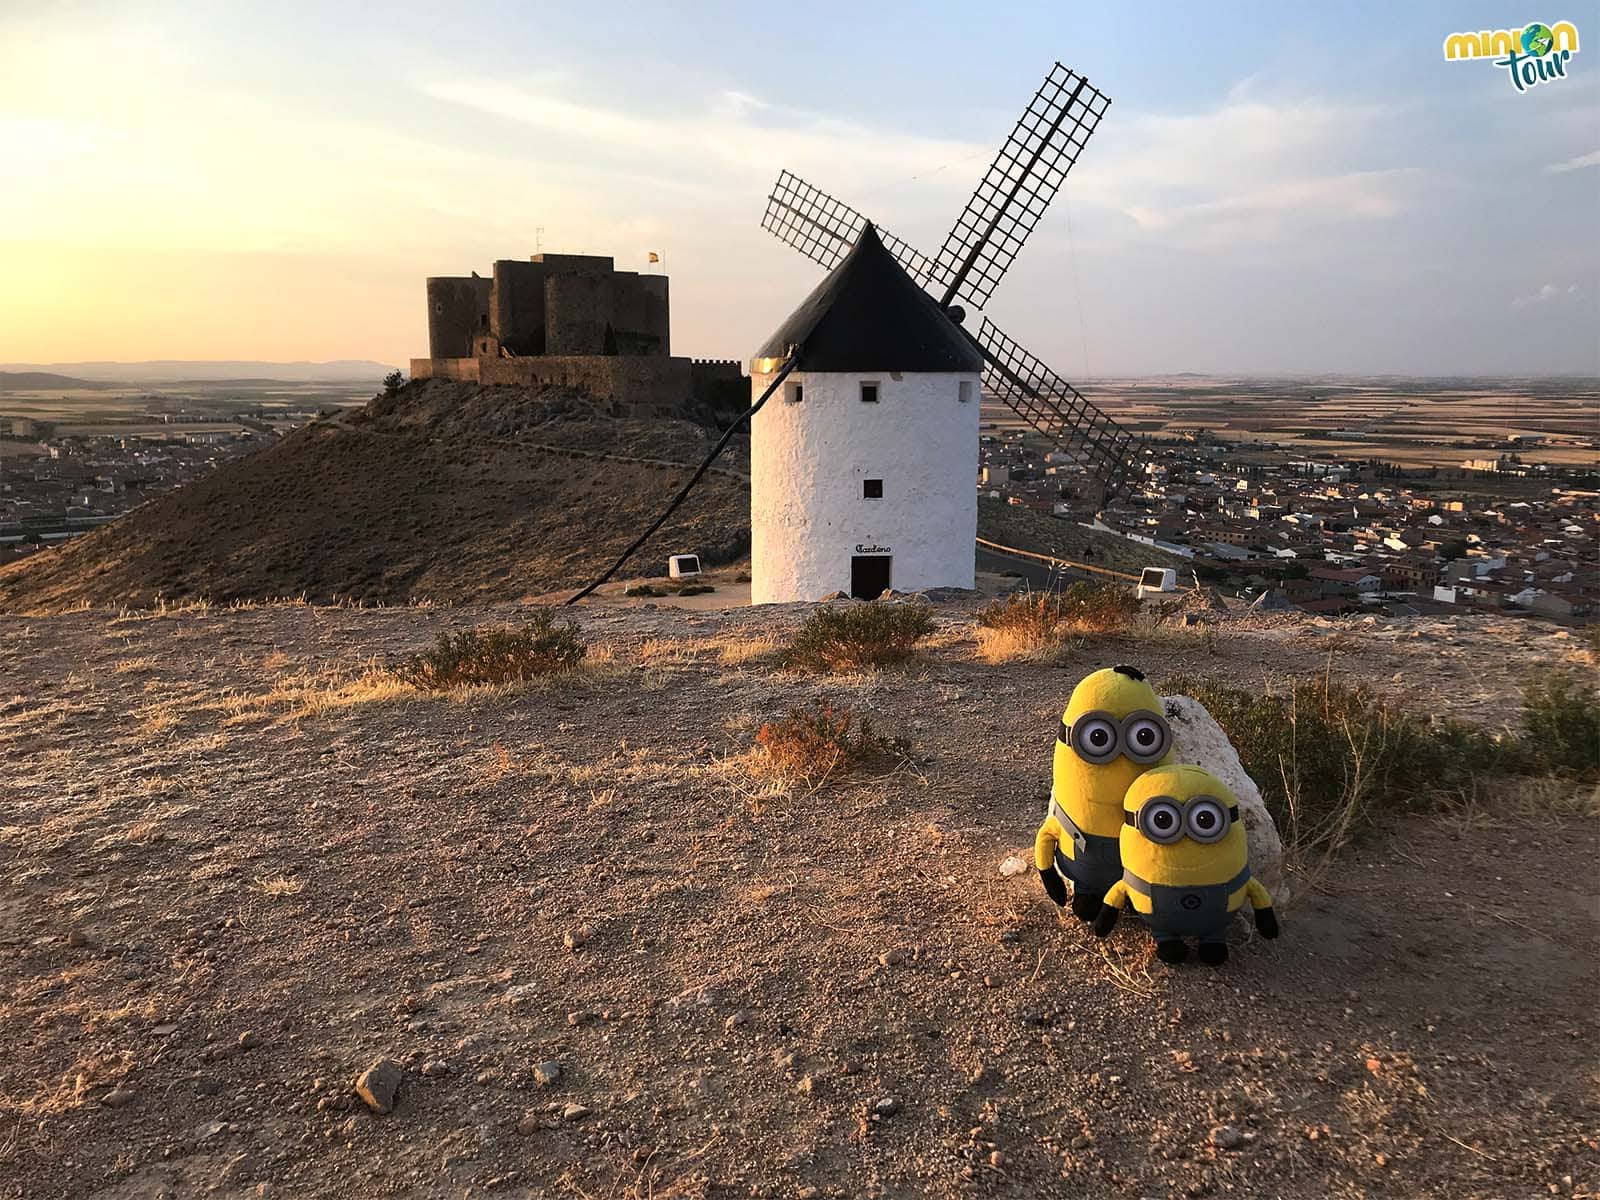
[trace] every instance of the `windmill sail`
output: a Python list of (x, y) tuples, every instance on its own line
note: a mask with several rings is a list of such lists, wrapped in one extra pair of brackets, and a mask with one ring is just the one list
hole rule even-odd
[(1077, 389), (1035, 356), (1028, 352), (985, 317), (975, 337), (987, 365), (983, 377), (984, 390), (1000, 400), (1040, 432), (1075, 446), (1082, 462), (1105, 486), (1107, 499), (1119, 493), (1126, 483), (1129, 467), (1140, 439), (1084, 397)]
[(1059, 62), (1054, 65), (988, 169), (954, 225), (937, 257), (938, 275), (945, 290), (941, 303), (947, 307), (956, 300), (973, 308), (983, 308), (1058, 191), (1067, 174), (1110, 103), (1109, 98)]
[[(771, 192), (761, 224), (781, 240), (831, 272), (855, 244), (868, 219), (864, 215), (788, 171), (783, 169)], [(934, 285), (935, 262), (874, 222), (878, 236), (900, 265), (926, 290)]]

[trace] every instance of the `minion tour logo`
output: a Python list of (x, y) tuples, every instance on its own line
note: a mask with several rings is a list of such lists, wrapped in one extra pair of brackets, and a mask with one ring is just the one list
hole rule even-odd
[(1570, 21), (1558, 21), (1553, 26), (1534, 21), (1521, 29), (1454, 33), (1445, 38), (1443, 46), (1446, 61), (1464, 61), (1491, 56), (1494, 66), (1505, 68), (1516, 91), (1524, 92), (1542, 82), (1565, 78), (1568, 60), (1579, 50), (1578, 31)]

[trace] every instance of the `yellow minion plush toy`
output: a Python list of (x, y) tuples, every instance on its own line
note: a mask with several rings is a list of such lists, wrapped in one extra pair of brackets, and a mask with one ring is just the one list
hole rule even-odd
[(1101, 911), (1102, 896), (1123, 876), (1119, 836), (1123, 827), (1123, 798), (1133, 780), (1168, 756), (1173, 739), (1158, 696), (1137, 668), (1120, 665), (1088, 674), (1074, 689), (1063, 717), (1054, 752), (1052, 788), (1047, 815), (1036, 836), (1035, 863), (1048, 894), (1057, 905), (1067, 904), (1067, 880), (1072, 882), (1072, 910), (1081, 920), (1090, 921)]
[(1104, 905), (1092, 928), (1102, 938), (1111, 932), (1125, 903), (1130, 903), (1148, 925), (1161, 961), (1180, 964), (1189, 954), (1184, 938), (1198, 938), (1200, 960), (1213, 966), (1227, 961), (1226, 932), (1234, 914), (1247, 899), (1253, 907), (1257, 929), (1266, 939), (1278, 936), (1279, 928), (1267, 889), (1249, 873), (1247, 834), (1240, 821), (1237, 796), (1210, 772), (1194, 765), (1170, 765), (1153, 769), (1134, 780), (1125, 795), (1120, 843), (1123, 877), (1105, 894)]

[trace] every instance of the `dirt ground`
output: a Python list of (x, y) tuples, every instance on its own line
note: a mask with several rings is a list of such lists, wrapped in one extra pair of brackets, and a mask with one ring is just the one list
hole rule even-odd
[[(592, 608), (580, 613), (594, 665), (558, 686), (430, 700), (398, 694), (372, 672), (448, 629), (514, 615), (516, 610), (279, 608), (0, 619), (0, 1197), (570, 1196), (575, 1197), (1577, 1197), (1600, 1190), (1596, 829), (1551, 819), (1514, 824), (1490, 811), (1408, 819), (1346, 854), (1283, 913), (1283, 938), (1266, 944), (1239, 927), (1227, 966), (1164, 968), (1132, 919), (1101, 945), (1048, 904), (1033, 873), (1002, 878), (1001, 860), (1032, 845), (1060, 707), (1085, 670), (1129, 660), (1153, 676), (1218, 671), (1240, 682), (1341, 668), (1489, 723), (1511, 718), (1519, 671), (1575, 658), (1572, 638), (1523, 622), (1267, 622), (1087, 643), (1061, 666), (982, 663), (968, 617), (953, 611), (909, 669), (827, 679), (774, 673), (749, 655), (799, 618), (799, 609)], [(893, 774), (787, 791), (757, 783), (739, 761), (759, 723), (815, 695), (847, 705), (912, 743), (912, 758)], [(403, 1068), (395, 1110), (376, 1116), (353, 1093), (352, 1078), (385, 1055)]]

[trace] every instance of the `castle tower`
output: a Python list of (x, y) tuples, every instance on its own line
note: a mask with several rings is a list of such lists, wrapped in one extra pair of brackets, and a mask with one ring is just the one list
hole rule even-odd
[(973, 587), (981, 355), (964, 334), (902, 269), (868, 223), (849, 254), (767, 341), (751, 363), (752, 396), (763, 393), (792, 346), (801, 346), (797, 366), (751, 423), (752, 602), (813, 601), (838, 590), (871, 599), (887, 588)]

